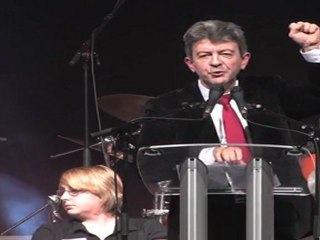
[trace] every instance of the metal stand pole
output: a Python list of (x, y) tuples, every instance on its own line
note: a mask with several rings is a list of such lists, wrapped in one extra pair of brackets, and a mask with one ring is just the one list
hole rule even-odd
[(246, 240), (274, 240), (274, 203), (273, 186), (274, 188), (273, 179), (273, 171), (271, 166), (260, 158), (255, 158), (247, 165), (246, 174), (247, 179), (246, 198)]
[(207, 240), (208, 236), (207, 207), (208, 201), (207, 197), (208, 187), (208, 172), (207, 168), (200, 160), (192, 158), (188, 158), (182, 165), (180, 174), (181, 178), (180, 183), (180, 240)]

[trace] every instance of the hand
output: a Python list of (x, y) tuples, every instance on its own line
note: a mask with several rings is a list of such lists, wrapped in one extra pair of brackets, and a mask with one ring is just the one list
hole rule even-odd
[(289, 26), (289, 32), (288, 36), (294, 41), (301, 47), (303, 51), (309, 51), (316, 48), (320, 48), (320, 30), (319, 26), (313, 23), (298, 21), (300, 22), (292, 23)]
[(216, 161), (217, 162), (227, 162), (240, 164), (244, 164), (246, 163), (242, 160), (243, 156), (242, 151), (240, 147), (215, 147), (213, 151), (214, 158)]

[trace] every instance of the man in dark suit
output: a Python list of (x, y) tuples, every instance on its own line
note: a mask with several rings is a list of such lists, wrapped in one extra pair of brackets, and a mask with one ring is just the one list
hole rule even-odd
[[(210, 90), (217, 86), (222, 86), (224, 90), (223, 95), (228, 95), (237, 86), (242, 86), (245, 102), (259, 104), (269, 111), (249, 111), (247, 117), (243, 117), (235, 100), (231, 98), (230, 103), (238, 118), (243, 129), (247, 129), (246, 142), (265, 144), (291, 145), (292, 141), (289, 131), (280, 131), (275, 128), (289, 129), (287, 118), (281, 116), (284, 112), (279, 103), (283, 95), (282, 82), (276, 77), (262, 79), (240, 79), (239, 73), (248, 65), (251, 55), (248, 51), (245, 37), (241, 27), (231, 22), (226, 22), (218, 20), (199, 21), (188, 29), (183, 37), (185, 45), (185, 62), (189, 69), (198, 75), (198, 81), (193, 83), (186, 87), (160, 96), (148, 102), (146, 106), (146, 116), (170, 117), (192, 119), (202, 119), (204, 109), (192, 107), (209, 99)], [(230, 143), (225, 127), (225, 122), (222, 104), (218, 100), (209, 113), (207, 117), (200, 121), (163, 121), (155, 120), (144, 122), (138, 146), (190, 143)], [(209, 231), (208, 239), (245, 239), (245, 203), (236, 203), (232, 196), (210, 196), (208, 207), (209, 215), (208, 227)], [(298, 239), (310, 233), (312, 229), (312, 197), (306, 197), (292, 200), (288, 199), (279, 199), (276, 204), (275, 215), (275, 231), (276, 239)], [(299, 22), (289, 25), (289, 35), (301, 48), (301, 53), (307, 61), (320, 62), (320, 31), (317, 25), (306, 22)], [(245, 155), (242, 148), (236, 147), (217, 147), (200, 154), (199, 159), (206, 164), (211, 164), (215, 162), (226, 162), (238, 164), (246, 164)], [(299, 171), (298, 167), (292, 172), (279, 163), (279, 152), (262, 152), (263, 157), (271, 162), (280, 178), (280, 182), (295, 181), (305, 185), (304, 179)], [(173, 199), (171, 203), (169, 221), (169, 238), (178, 240), (178, 199)], [(257, 123), (276, 128), (263, 127), (251, 123)], [(289, 173), (294, 174), (294, 179), (285, 177)]]

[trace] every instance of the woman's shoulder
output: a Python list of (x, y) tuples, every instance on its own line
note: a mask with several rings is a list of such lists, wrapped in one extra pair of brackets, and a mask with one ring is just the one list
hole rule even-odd
[(62, 236), (67, 232), (68, 232), (73, 229), (82, 227), (81, 223), (75, 220), (63, 220), (61, 221), (56, 221), (58, 222), (44, 224), (37, 228), (32, 237), (32, 240), (48, 239), (57, 239), (56, 237)]
[(134, 228), (138, 231), (142, 233), (146, 236), (147, 236), (147, 239), (164, 238), (166, 238), (167, 234), (167, 228), (163, 225), (160, 223), (158, 219), (157, 219), (137, 218), (130, 218), (129, 223), (129, 228)]

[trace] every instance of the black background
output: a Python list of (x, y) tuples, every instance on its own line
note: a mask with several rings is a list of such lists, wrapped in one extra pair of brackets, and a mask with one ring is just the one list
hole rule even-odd
[[(105, 16), (111, 13), (116, 1), (96, 0), (43, 1), (33, 0), (26, 1), (2, 0), (0, 10), (0, 22), (1, 28), (0, 47), (1, 51), (0, 64), (0, 102), (1, 106), (0, 129), (0, 137), (6, 137), (7, 141), (0, 143), (0, 231), (4, 231), (21, 218), (47, 203), (47, 195), (53, 195), (61, 172), (71, 167), (83, 165), (82, 151), (55, 158), (50, 156), (78, 148), (82, 146), (57, 137), (61, 135), (82, 140), (84, 136), (84, 84), (82, 60), (71, 68), (68, 63), (85, 40), (89, 39), (92, 31), (101, 24)], [(232, 21), (242, 26), (246, 33), (250, 52), (253, 56), (246, 72), (250, 74), (279, 74), (290, 84), (298, 87), (306, 84), (306, 64), (299, 54), (299, 48), (287, 36), (289, 22), (301, 20), (319, 23), (319, 8), (316, 0), (304, 2), (270, 1), (192, 0), (128, 0), (105, 27), (94, 43), (102, 65), (95, 68), (97, 91), (98, 96), (125, 93), (154, 96), (183, 85), (195, 78), (187, 69), (183, 62), (184, 56), (182, 38), (184, 31), (195, 21), (213, 18)], [(45, 212), (36, 216), (8, 234), (31, 234), (38, 225), (48, 221)], [(118, 126), (122, 121), (101, 112), (102, 128)], [(94, 105), (91, 98), (90, 107), (90, 132), (98, 131)], [(93, 151), (93, 162), (104, 164), (103, 158), (99, 152)], [(134, 213), (139, 214), (138, 207)]]

